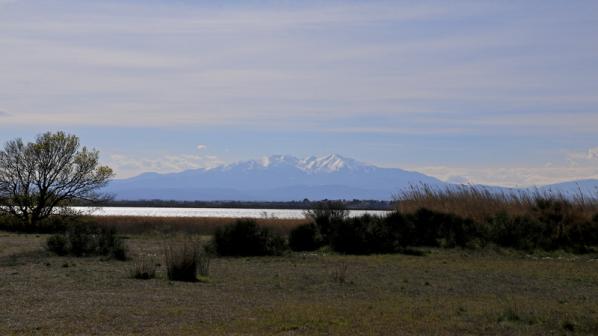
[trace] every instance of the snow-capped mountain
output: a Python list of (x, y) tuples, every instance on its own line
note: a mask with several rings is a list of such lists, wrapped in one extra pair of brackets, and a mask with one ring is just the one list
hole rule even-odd
[(209, 169), (197, 169), (168, 174), (146, 173), (132, 178), (113, 181), (105, 191), (116, 195), (116, 199), (163, 199), (186, 200), (291, 200), (336, 198), (353, 199), (391, 199), (392, 195), (414, 184), (423, 183), (434, 186), (445, 185), (441, 180), (418, 173), (392, 168), (381, 168), (335, 154), (323, 156), (312, 156), (301, 159), (288, 155), (275, 155), (256, 160), (238, 162)]
[(275, 155), (262, 158), (258, 160), (254, 160), (238, 162), (220, 167), (216, 167), (216, 169), (226, 170), (241, 169), (253, 170), (258, 169), (269, 169), (283, 167), (291, 167), (299, 169), (307, 173), (311, 174), (327, 172), (329, 173), (344, 170), (367, 170), (370, 166), (352, 159), (343, 157), (337, 154), (330, 154), (322, 157), (310, 156), (303, 159), (299, 159), (293, 156), (287, 155)]
[[(132, 178), (113, 181), (105, 190), (119, 199), (208, 200), (274, 201), (302, 200), (306, 198), (313, 200), (326, 199), (366, 199), (389, 200), (394, 195), (414, 185), (425, 184), (431, 187), (445, 187), (454, 185), (420, 173), (394, 168), (381, 168), (335, 154), (320, 157), (312, 156), (301, 159), (290, 155), (275, 155), (255, 160), (237, 162), (208, 169), (197, 169), (168, 174), (146, 173)], [(525, 192), (557, 193), (572, 196), (582, 193), (586, 196), (594, 197), (598, 196), (598, 180), (580, 180), (530, 188), (518, 189)], [(517, 190), (498, 186), (485, 186), (489, 190), (499, 192), (511, 192)]]

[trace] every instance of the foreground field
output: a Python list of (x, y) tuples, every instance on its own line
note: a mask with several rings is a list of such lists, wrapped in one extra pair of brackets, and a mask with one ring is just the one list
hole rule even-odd
[(533, 256), (497, 251), (434, 250), (425, 257), (400, 255), (348, 256), (317, 254), (294, 254), (285, 257), (239, 258), (215, 258), (212, 263), (209, 283), (178, 283), (166, 281), (164, 266), (160, 267), (157, 279), (143, 281), (129, 278), (129, 270), (139, 256), (153, 256), (160, 264), (164, 239), (147, 236), (133, 236), (128, 241), (133, 261), (104, 261), (99, 258), (76, 258), (51, 256), (41, 249), (46, 236), (0, 233), (0, 334), (138, 334), (142, 335), (199, 334), (337, 334), (341, 335), (354, 334), (598, 334), (598, 262), (596, 255)]

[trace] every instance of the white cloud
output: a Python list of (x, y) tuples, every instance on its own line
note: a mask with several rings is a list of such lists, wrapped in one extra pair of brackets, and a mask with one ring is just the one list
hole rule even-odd
[(196, 147), (197, 150), (201, 151), (206, 149), (207, 147), (207, 145), (202, 144), (198, 144)]
[[(26, 7), (1, 19), (0, 99), (14, 115), (2, 123), (26, 125), (37, 124), (127, 126), (197, 125), (234, 124), (246, 126), (269, 124), (291, 128), (323, 123), (323, 118), (368, 117), (372, 114), (387, 116), (386, 122), (367, 127), (367, 132), (385, 132), (404, 125), (403, 119), (424, 115), (444, 115), (448, 121), (434, 120), (407, 129), (419, 134), (427, 132), (471, 132), (478, 129), (542, 128), (585, 132), (598, 125), (597, 117), (559, 112), (545, 119), (526, 111), (528, 107), (537, 108), (567, 103), (568, 107), (597, 105), (594, 82), (552, 71), (538, 72), (538, 68), (559, 69), (554, 64), (569, 59), (560, 53), (542, 52), (541, 57), (525, 46), (531, 41), (542, 44), (542, 29), (552, 23), (554, 15), (539, 21), (538, 26), (512, 18), (505, 18), (510, 25), (473, 27), (466, 33), (437, 23), (436, 19), (482, 18), (494, 15), (499, 5), (474, 3), (423, 5), (378, 2), (355, 4), (342, 3), (255, 8), (248, 6), (213, 7), (178, 4), (159, 6), (152, 2), (71, 3), (64, 5), (59, 1), (56, 8), (36, 12), (35, 7)], [(373, 28), (381, 24), (411, 24), (415, 22), (430, 26), (430, 33), (419, 36)], [(569, 51), (581, 49), (590, 56), (597, 51), (587, 43), (579, 43), (577, 34)], [(493, 107), (523, 112), (506, 118)], [(337, 123), (339, 129), (349, 132), (361, 132), (356, 126)], [(583, 72), (587, 78), (593, 78), (594, 66)], [(363, 36), (346, 37), (353, 31), (364, 31)], [(445, 102), (450, 100), (454, 105), (452, 109)], [(287, 121), (301, 119), (301, 124)]]
[(596, 147), (588, 149), (586, 157), (591, 160), (593, 160), (598, 159), (598, 147)]
[(122, 154), (111, 154), (106, 164), (114, 169), (118, 178), (125, 178), (137, 175), (146, 172), (168, 173), (184, 171), (184, 170), (204, 168), (209, 169), (226, 163), (218, 157), (213, 155), (180, 154), (174, 155), (164, 155), (156, 157), (144, 157)]
[(457, 175), (453, 176), (449, 176), (444, 179), (448, 182), (462, 184), (471, 184), (472, 182), (469, 177), (465, 176), (462, 176)]
[(598, 178), (598, 166), (588, 166), (577, 167), (567, 166), (560, 166), (516, 167), (464, 167), (432, 166), (410, 167), (410, 169), (424, 173), (438, 178), (445, 181), (461, 183), (465, 181), (468, 183), (516, 187), (537, 186), (580, 179)]
[(598, 161), (598, 147), (591, 147), (585, 151), (569, 152), (568, 157), (569, 163), (575, 166), (586, 164), (597, 164), (591, 161)]

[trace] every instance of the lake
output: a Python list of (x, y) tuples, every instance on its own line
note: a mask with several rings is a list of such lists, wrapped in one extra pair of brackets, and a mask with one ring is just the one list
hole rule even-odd
[[(72, 207), (75, 209), (94, 216), (135, 216), (158, 217), (207, 217), (230, 218), (257, 218), (274, 217), (284, 219), (297, 219), (304, 218), (304, 210), (292, 209), (242, 209), (220, 208), (171, 208), (149, 207), (100, 207), (96, 208), (90, 207)], [(366, 210), (353, 210), (349, 212), (351, 217), (358, 216), (368, 213), (374, 215), (382, 215), (387, 213), (387, 211)]]

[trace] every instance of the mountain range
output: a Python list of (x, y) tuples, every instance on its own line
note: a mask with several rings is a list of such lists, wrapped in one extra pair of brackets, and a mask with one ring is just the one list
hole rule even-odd
[[(411, 186), (423, 184), (434, 188), (456, 186), (433, 177), (416, 172), (395, 168), (381, 168), (335, 154), (320, 157), (312, 156), (301, 159), (288, 155), (275, 155), (257, 160), (243, 161), (211, 168), (193, 169), (175, 173), (145, 173), (131, 178), (112, 181), (104, 191), (114, 195), (117, 200), (159, 199), (184, 201), (199, 200), (277, 201), (335, 199), (365, 199), (388, 200), (394, 195)], [(540, 191), (550, 190), (567, 194), (582, 192), (595, 195), (598, 188), (598, 180), (582, 180), (538, 187)], [(490, 187), (500, 191), (503, 187)]]

